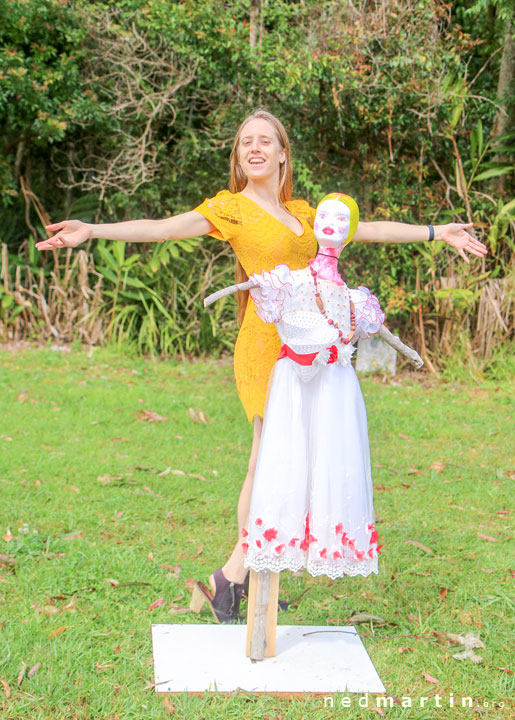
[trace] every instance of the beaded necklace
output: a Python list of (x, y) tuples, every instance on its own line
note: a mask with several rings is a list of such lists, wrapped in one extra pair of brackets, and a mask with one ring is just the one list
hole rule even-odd
[(324, 304), (317, 282), (317, 273), (311, 264), (309, 266), (311, 274), (313, 278), (315, 289), (315, 297), (317, 306), (322, 315), (326, 318), (328, 324), (338, 330), (338, 335), (340, 342), (342, 342), (346, 345), (352, 340), (356, 328), (355, 313), (355, 308), (354, 303), (350, 300), (350, 309), (351, 311), (350, 316), (351, 324), (350, 331), (344, 339), (343, 335), (343, 331), (338, 327), (338, 323), (328, 316)]

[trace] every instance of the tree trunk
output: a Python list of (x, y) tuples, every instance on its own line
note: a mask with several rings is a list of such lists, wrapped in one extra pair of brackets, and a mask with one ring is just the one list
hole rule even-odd
[[(515, 67), (515, 42), (513, 36), (513, 23), (510, 19), (507, 26), (505, 35), (498, 82), (497, 93), (498, 99), (501, 107), (497, 112), (494, 123), (492, 135), (494, 140), (512, 131), (515, 124), (515, 101), (514, 97)], [(509, 163), (510, 159), (507, 154), (501, 153), (495, 158), (499, 162), (504, 162)], [(506, 176), (501, 176), (498, 180), (498, 188), (500, 192), (505, 188)]]
[(250, 0), (249, 17), (249, 38), (251, 51), (255, 48), (257, 38), (259, 22), (259, 12), (260, 0)]

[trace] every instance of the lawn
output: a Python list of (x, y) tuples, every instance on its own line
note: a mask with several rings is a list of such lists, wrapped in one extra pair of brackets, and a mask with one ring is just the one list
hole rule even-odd
[[(324, 707), (323, 697), (280, 698), (250, 694), (158, 695), (153, 688), (151, 623), (212, 623), (208, 608), (198, 615), (188, 611), (192, 578), (204, 580), (224, 562), (236, 538), (236, 506), (250, 448), (251, 431), (237, 397), (230, 361), (154, 361), (117, 354), (114, 350), (73, 347), (68, 351), (24, 347), (0, 350), (0, 493), (0, 719), (7, 720), (198, 718), (320, 719), (339, 717), (446, 718), (510, 718), (514, 714), (513, 603), (514, 556), (510, 536), (510, 503), (513, 499), (513, 388), (509, 383), (453, 384), (430, 380), (424, 372), (389, 380), (361, 379), (369, 418), (377, 527), (383, 547), (378, 575), (334, 581), (302, 574), (281, 576), (281, 596), (291, 606), (277, 618), (282, 624), (344, 625), (358, 611), (385, 619), (356, 625), (388, 692), (400, 701), (410, 696), (413, 706), (374, 711), (360, 707), (354, 695), (350, 709), (341, 707), (341, 695), (333, 695), (334, 708)], [(441, 633), (475, 634), (485, 646), (474, 650), (482, 662), (452, 657), (466, 649)], [(459, 708), (462, 695), (474, 698), (473, 709)]]

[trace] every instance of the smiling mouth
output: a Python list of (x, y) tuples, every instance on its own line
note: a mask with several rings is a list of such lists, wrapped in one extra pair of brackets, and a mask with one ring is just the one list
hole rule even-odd
[(327, 235), (333, 235), (335, 230), (330, 227), (326, 227), (324, 228), (323, 228), (322, 232)]
[(264, 163), (265, 162), (264, 159), (260, 158), (253, 158), (249, 160), (249, 164), (252, 165), (259, 165)]

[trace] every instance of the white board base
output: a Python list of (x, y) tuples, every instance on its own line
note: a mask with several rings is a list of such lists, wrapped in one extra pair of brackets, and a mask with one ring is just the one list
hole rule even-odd
[(195, 625), (191, 624), (169, 625), (152, 625), (154, 667), (156, 692), (233, 692), (238, 689), (259, 693), (385, 693), (385, 688), (354, 626), (330, 627), (277, 625), (276, 656), (253, 663), (245, 654), (247, 626), (243, 625)]

